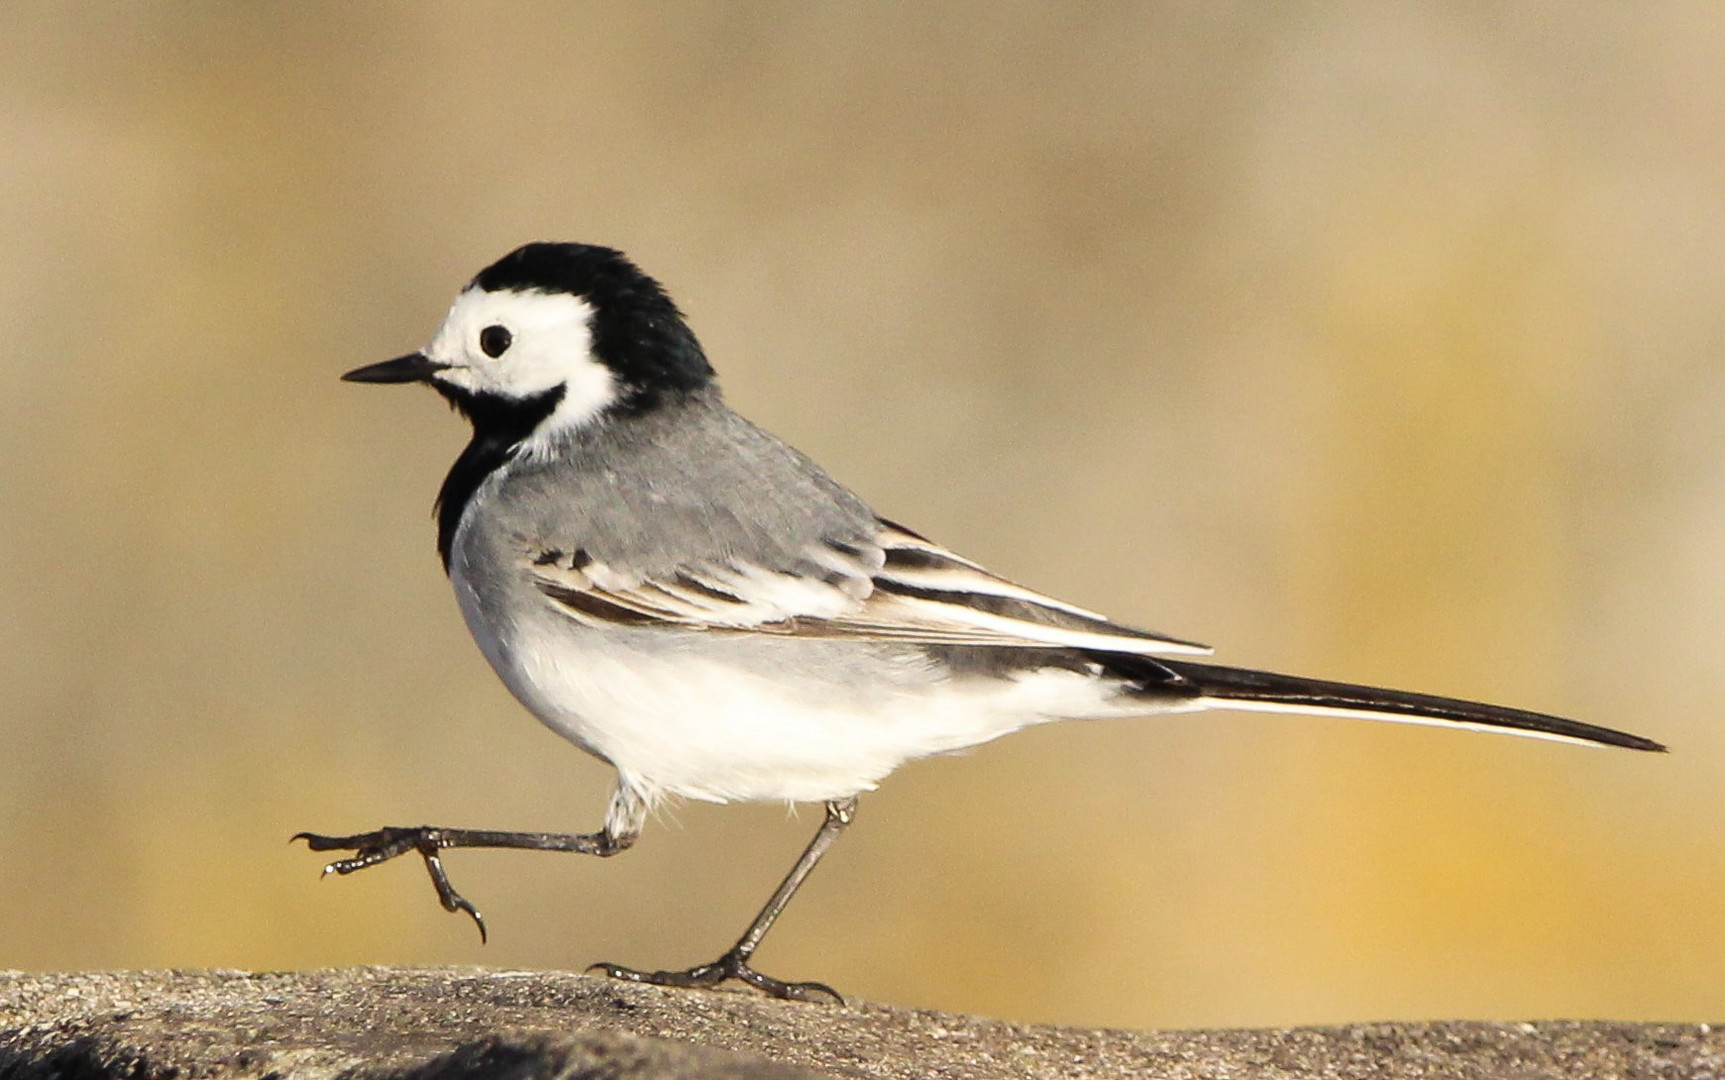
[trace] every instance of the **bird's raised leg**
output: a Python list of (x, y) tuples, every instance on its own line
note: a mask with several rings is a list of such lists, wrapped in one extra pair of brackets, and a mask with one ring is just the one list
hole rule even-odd
[(481, 913), (453, 888), (442, 865), (439, 852), (448, 848), (495, 848), (571, 852), (607, 857), (631, 847), (646, 820), (646, 804), (634, 791), (620, 786), (613, 796), (601, 831), (589, 834), (570, 834), (460, 829), (429, 826), (387, 827), (361, 834), (334, 836), (300, 832), (291, 839), (305, 840), (312, 851), (353, 851), (353, 856), (328, 863), (323, 874), (348, 875), (413, 851), (421, 856), (445, 911), (467, 913), (474, 921), (484, 941), (488, 933)]
[(762, 974), (749, 966), (749, 960), (787, 904), (837, 837), (855, 816), (856, 797), (826, 803), (824, 822), (786, 877), (738, 941), (719, 960), (681, 971), (640, 971), (609, 963), (598, 963), (591, 968), (616, 979), (674, 987), (709, 988), (729, 979), (737, 979), (778, 998), (808, 1001), (826, 1000), (843, 1005), (844, 998), (831, 987), (819, 982), (786, 982)]

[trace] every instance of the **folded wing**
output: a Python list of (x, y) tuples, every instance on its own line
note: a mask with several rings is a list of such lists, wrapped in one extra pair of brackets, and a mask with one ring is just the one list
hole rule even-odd
[(528, 553), (536, 585), (573, 618), (596, 625), (672, 626), (690, 629), (831, 638), (839, 637), (926, 644), (1039, 648), (1060, 647), (1139, 655), (1210, 652), (1206, 646), (1116, 624), (1099, 614), (1017, 585), (906, 529), (883, 520), (867, 539), (828, 539), (808, 549), (794, 567), (767, 567), (732, 558), (713, 558), (649, 577), (594, 559), (582, 551), (539, 549)]

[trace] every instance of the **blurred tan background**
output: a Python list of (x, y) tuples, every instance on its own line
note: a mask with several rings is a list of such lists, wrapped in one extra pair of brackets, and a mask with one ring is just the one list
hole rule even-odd
[(1568, 713), (1669, 741), (1669, 758), (1419, 728), (1229, 715), (1051, 727), (901, 771), (876, 794), (761, 953), (763, 969), (898, 1003), (1092, 1025), (1259, 1025), (1397, 1017), (1725, 1019), (1725, 152), (1725, 9), (1691, 4), (1108, 4), (634, 5), (328, 4), (6, 5), (0, 87), (0, 966), (28, 968), (423, 963), (684, 965), (716, 956), (754, 911), (819, 819), (773, 807), (679, 807), (619, 860), (460, 852), (447, 865), (492, 923), (492, 944), (440, 909), (413, 861), (330, 882), (288, 834), (410, 823), (585, 830), (599, 823), (609, 773), (541, 728), (501, 689), (463, 629), (434, 554), (430, 501), (466, 431), (429, 392), (343, 386), (340, 371), (418, 347), (471, 273), (526, 239), (583, 239), (625, 247), (681, 299), (740, 409), (815, 456), (883, 510), (1017, 578), (1136, 623), (1216, 643), (1221, 661), (1424, 689)]

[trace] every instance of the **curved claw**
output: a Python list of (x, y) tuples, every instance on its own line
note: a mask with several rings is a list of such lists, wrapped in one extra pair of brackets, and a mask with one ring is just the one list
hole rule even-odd
[(448, 879), (435, 848), (428, 848), (421, 846), (420, 851), (443, 908), (450, 913), (464, 912), (475, 922), (483, 944), (488, 943), (488, 931), (482, 915), (474, 905), (455, 891)]
[(474, 905), (459, 894), (451, 885), (438, 854), (443, 845), (440, 829), (427, 826), (415, 827), (386, 827), (372, 832), (345, 836), (329, 836), (307, 832), (296, 833), (289, 841), (305, 840), (312, 851), (354, 851), (353, 857), (332, 861), (324, 867), (322, 877), (331, 874), (348, 875), (414, 850), (421, 856), (443, 908), (450, 913), (464, 912), (473, 920), (484, 944), (488, 941), (488, 931), (482, 915)]
[(424, 827), (414, 828), (387, 827), (372, 832), (347, 836), (328, 836), (306, 832), (296, 833), (289, 842), (304, 839), (311, 851), (352, 850), (354, 857), (333, 862), (324, 871), (348, 874), (390, 859), (414, 849), (424, 851), (429, 841), (432, 851), (437, 850), (435, 830)]
[(596, 963), (586, 968), (588, 972), (601, 972), (611, 978), (638, 983), (689, 989), (710, 989), (729, 979), (741, 981), (775, 998), (813, 1003), (822, 1002), (844, 1006), (848, 1004), (840, 993), (826, 984), (818, 982), (786, 982), (763, 974), (750, 967), (742, 957), (732, 952), (711, 963), (699, 965), (682, 971), (642, 971), (607, 962)]
[(768, 977), (745, 966), (736, 977), (781, 999), (812, 1003), (823, 1003), (846, 1007), (848, 1003), (840, 993), (827, 984), (817, 981), (785, 982)]

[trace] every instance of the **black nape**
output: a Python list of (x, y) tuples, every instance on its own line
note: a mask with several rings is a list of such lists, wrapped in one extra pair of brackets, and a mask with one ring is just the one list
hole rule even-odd
[(594, 310), (591, 325), (593, 355), (614, 373), (625, 392), (617, 410), (624, 413), (645, 411), (658, 405), (665, 397), (686, 394), (711, 384), (715, 374), (698, 341), (675, 304), (663, 288), (619, 251), (596, 245), (538, 242), (522, 246), (479, 273), (469, 286), (491, 292), (512, 291), (568, 294), (584, 299)]

